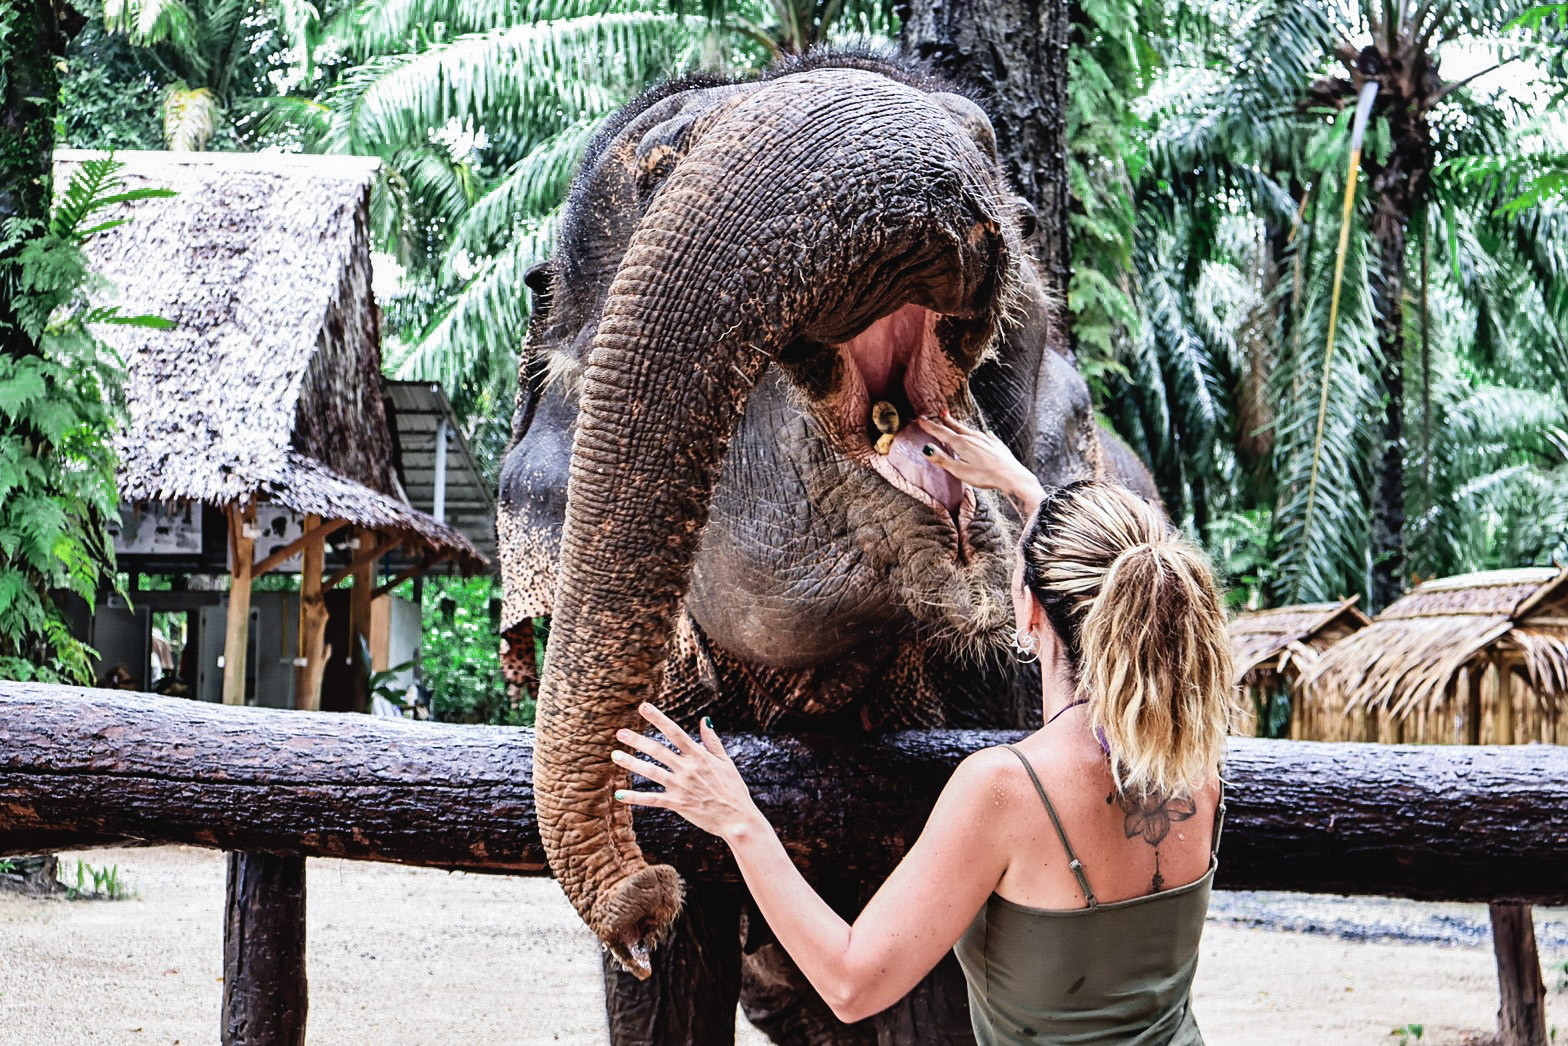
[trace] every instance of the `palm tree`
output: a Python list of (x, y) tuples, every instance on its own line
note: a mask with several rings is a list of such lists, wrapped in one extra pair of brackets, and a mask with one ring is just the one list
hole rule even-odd
[(442, 381), (474, 426), (481, 457), (498, 467), (529, 308), (521, 276), (551, 251), (556, 217), (577, 164), (600, 121), (650, 85), (690, 70), (732, 75), (759, 69), (779, 53), (803, 49), (837, 26), (863, 35), (888, 28), (891, 17), (881, 4), (766, 0), (703, 4), (701, 11), (683, 12), (668, 0), (534, 0), (526, 4), (464, 0), (395, 0), (346, 8), (325, 22), (321, 37), (352, 64), (318, 99), (294, 101), (268, 125), (273, 133), (293, 135), (308, 149), (380, 156), (384, 166), (373, 204), (379, 240), (405, 267), (405, 293), (390, 305), (391, 328), (399, 335), (388, 360), (397, 376)]
[(269, 0), (260, 6), (242, 0), (104, 0), (102, 21), (109, 30), (125, 34), (149, 59), (163, 85), (161, 109), (165, 146), (172, 150), (204, 150), (219, 135), (233, 139), (235, 117), (265, 110), (269, 102), (283, 93), (273, 79), (289, 71), (308, 80), (312, 74), (312, 57), (321, 37), (318, 9), (306, 0)]
[[(1324, 7), (1292, 0), (1270, 0), (1244, 13), (1233, 33), (1202, 40), (1198, 59), (1172, 72), (1156, 105), (1144, 205), (1182, 216), (1164, 226), (1182, 266), (1150, 258), (1180, 293), (1161, 304), (1154, 272), (1140, 273), (1163, 348), (1149, 357), (1189, 377), (1176, 390), (1175, 435), (1192, 434), (1180, 454), (1207, 482), (1220, 477), (1236, 489), (1226, 456), (1206, 461), (1204, 428), (1234, 424), (1246, 404), (1259, 401), (1259, 375), (1272, 374), (1261, 398), (1271, 409), (1231, 436), (1265, 437), (1273, 487), (1271, 539), (1278, 545), (1278, 598), (1304, 598), (1364, 590), (1378, 607), (1395, 598), (1406, 579), (1407, 554), (1424, 569), (1455, 558), (1438, 552), (1431, 512), (1448, 459), (1435, 450), (1438, 359), (1466, 387), (1541, 388), (1568, 375), (1562, 332), (1568, 313), (1563, 217), (1544, 199), (1509, 211), (1502, 179), (1443, 177), (1439, 165), (1450, 157), (1518, 155), (1509, 133), (1529, 123), (1521, 103), (1501, 90), (1482, 92), (1484, 74), (1512, 66), (1527, 84), (1541, 45), (1507, 29), (1525, 4), (1451, 0), (1378, 0)], [(1368, 81), (1379, 86), (1366, 153), (1367, 184), (1353, 206), (1334, 358), (1326, 360), (1333, 265), (1344, 188), (1348, 103)], [(1271, 304), (1261, 332), (1253, 310), (1218, 328), (1201, 314), (1201, 277), (1223, 247)], [(1439, 75), (1439, 57), (1489, 55), (1482, 69), (1455, 81)], [(1179, 493), (1201, 530), (1214, 515), (1201, 481), (1193, 494)], [(1412, 364), (1424, 375), (1418, 411), (1405, 402), (1405, 375)], [(1232, 219), (1247, 229), (1242, 255), (1216, 238)], [(1333, 408), (1316, 434), (1316, 393), (1326, 374)], [(1427, 304), (1441, 291), (1447, 309), (1440, 331)], [(1527, 468), (1544, 467), (1561, 454), (1543, 445)], [(1420, 450), (1406, 447), (1406, 420), (1419, 424)], [(1142, 400), (1135, 381), (1126, 411)]]

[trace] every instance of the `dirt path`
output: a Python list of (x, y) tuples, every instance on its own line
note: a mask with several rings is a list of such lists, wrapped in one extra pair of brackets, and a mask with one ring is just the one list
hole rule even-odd
[[(551, 881), (480, 876), (316, 859), (310, 863), (308, 919), (312, 1046), (597, 1044), (605, 1041), (596, 947)], [(220, 1000), (223, 861), (219, 854), (183, 847), (70, 854), (96, 865), (116, 864), (138, 896), (125, 902), (34, 901), (0, 894), (0, 936), (8, 958), (0, 967), (0, 1041), (75, 1044), (202, 1044), (216, 1042)], [(1351, 941), (1319, 935), (1210, 924), (1206, 932), (1194, 1002), (1209, 1046), (1392, 1044), (1391, 1029), (1413, 1022), (1425, 1025), (1423, 1043), (1454, 1043), (1493, 1024), (1497, 993), (1489, 947)], [(1546, 951), (1550, 1022), (1568, 1032), (1568, 989), (1563, 988), (1565, 954)], [(762, 1036), (744, 1027), (739, 1042), (761, 1046)]]

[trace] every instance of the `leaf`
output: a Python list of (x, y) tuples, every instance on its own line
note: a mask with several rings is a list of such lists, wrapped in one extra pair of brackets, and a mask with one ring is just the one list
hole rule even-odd
[(0, 413), (15, 419), (21, 417), (24, 411), (46, 394), (46, 385), (42, 374), (44, 362), (34, 358), (13, 359), (0, 355)]

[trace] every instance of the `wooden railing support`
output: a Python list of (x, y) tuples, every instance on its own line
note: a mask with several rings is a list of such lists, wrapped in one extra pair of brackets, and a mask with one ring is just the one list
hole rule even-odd
[(246, 852), (228, 853), (224, 947), (224, 984), (221, 1041), (224, 1046), (304, 1046), (308, 1002), (305, 955), (306, 939), (305, 858)]
[(1545, 992), (1534, 933), (1531, 905), (1494, 903), (1489, 905), (1498, 975), (1500, 1000), (1496, 1046), (1549, 1046), (1545, 1008)]

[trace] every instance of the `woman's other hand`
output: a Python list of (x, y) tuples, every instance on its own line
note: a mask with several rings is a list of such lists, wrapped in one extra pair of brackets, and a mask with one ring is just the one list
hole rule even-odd
[(1031, 471), (1016, 459), (1004, 443), (996, 436), (968, 425), (944, 411), (941, 416), (923, 416), (920, 420), (923, 427), (942, 443), (934, 441), (923, 448), (925, 455), (960, 481), (975, 487), (998, 490), (1010, 499), (1023, 518), (1029, 518), (1044, 496), (1043, 488)]
[(616, 739), (629, 748), (650, 758), (641, 760), (627, 751), (613, 750), (610, 758), (619, 766), (663, 788), (663, 792), (617, 790), (614, 798), (628, 805), (658, 807), (672, 810), (699, 828), (732, 843), (762, 820), (747, 787), (706, 716), (699, 727), (700, 741), (692, 738), (661, 711), (645, 701), (638, 712), (670, 741), (673, 748), (627, 729), (618, 730)]

